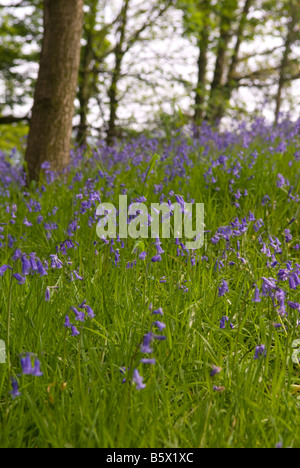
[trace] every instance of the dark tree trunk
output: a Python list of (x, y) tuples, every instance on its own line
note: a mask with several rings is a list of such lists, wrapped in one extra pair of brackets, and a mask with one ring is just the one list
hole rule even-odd
[(38, 179), (41, 164), (46, 161), (50, 162), (52, 169), (60, 171), (69, 164), (70, 144), (72, 129), (72, 122), (80, 58), (80, 41), (82, 33), (83, 17), (83, 0), (44, 0), (44, 33), (39, 72), (36, 86), (25, 159), (28, 167), (29, 180)]
[(231, 97), (233, 91), (235, 87), (235, 75), (239, 59), (240, 48), (243, 40), (245, 28), (247, 24), (247, 19), (253, 0), (246, 0), (244, 6), (241, 16), (236, 36), (236, 41), (232, 57), (230, 63), (228, 73), (227, 82), (224, 88), (224, 100), (220, 104), (217, 111), (215, 116), (217, 120), (221, 120), (224, 115), (226, 107), (227, 107)]
[(118, 103), (118, 84), (121, 74), (121, 68), (123, 59), (125, 52), (123, 49), (127, 24), (127, 17), (129, 5), (129, 0), (124, 0), (120, 21), (121, 21), (118, 30), (119, 39), (115, 49), (115, 64), (112, 76), (110, 87), (108, 91), (109, 103), (109, 112), (110, 110), (109, 118), (107, 134), (107, 144), (110, 145), (116, 135), (116, 126)]
[(208, 62), (208, 56), (209, 34), (209, 28), (207, 22), (209, 18), (209, 0), (204, 0), (200, 5), (201, 10), (204, 10), (206, 14), (206, 22), (205, 20), (198, 40), (199, 56), (197, 66), (198, 64), (198, 76), (196, 92), (195, 101), (195, 106), (194, 121), (196, 125), (200, 125), (202, 123), (204, 116), (204, 107), (206, 92), (206, 78)]
[(89, 102), (91, 97), (91, 93), (90, 72), (91, 74), (90, 65), (93, 57), (92, 35), (90, 32), (87, 38), (87, 43), (83, 49), (82, 66), (79, 75), (79, 81), (78, 98), (80, 106), (79, 113), (80, 120), (77, 133), (77, 143), (80, 145), (86, 145), (87, 141), (88, 129), (87, 114), (88, 116)]
[(79, 73), (78, 84), (79, 115), (80, 121), (77, 130), (76, 140), (79, 145), (86, 146), (89, 132), (88, 119), (89, 105), (91, 98), (96, 91), (97, 85), (96, 87), (97, 76), (93, 68), (93, 60), (95, 57), (94, 49), (98, 46), (95, 39), (96, 32), (95, 28), (97, 21), (97, 12), (98, 0), (90, 0), (89, 5), (89, 11), (85, 16), (83, 36), (86, 42), (86, 43), (81, 49), (81, 56)]
[(214, 124), (217, 117), (218, 111), (220, 104), (224, 98), (223, 91), (223, 83), (227, 62), (227, 58), (228, 44), (232, 33), (231, 26), (235, 16), (235, 11), (228, 11), (225, 0), (223, 6), (221, 13), (220, 32), (217, 51), (213, 80), (211, 86), (208, 106), (206, 115), (206, 119)]
[(288, 67), (289, 61), (289, 56), (291, 51), (291, 47), (296, 38), (295, 28), (299, 20), (299, 11), (296, 5), (291, 2), (290, 9), (291, 17), (289, 22), (287, 34), (285, 42), (285, 46), (281, 62), (279, 71), (279, 75), (278, 86), (276, 96), (275, 121), (275, 123), (278, 123), (281, 108), (282, 104), (282, 95), (286, 79), (286, 72)]

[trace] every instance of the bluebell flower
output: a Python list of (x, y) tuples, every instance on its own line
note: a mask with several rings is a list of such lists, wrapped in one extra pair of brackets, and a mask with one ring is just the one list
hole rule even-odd
[(155, 339), (159, 341), (162, 341), (167, 340), (167, 337), (163, 335), (160, 335), (152, 334), (153, 339)]
[(20, 285), (21, 285), (25, 284), (26, 280), (26, 279), (19, 274), (17, 273), (16, 273), (13, 275), (16, 280), (17, 280)]
[(75, 318), (77, 321), (84, 322), (85, 320), (85, 313), (77, 310), (75, 307), (71, 307), (70, 309), (74, 312), (75, 316)]
[(225, 316), (223, 316), (220, 321), (220, 329), (225, 329), (226, 321), (227, 323), (229, 321), (229, 317)]
[(31, 375), (33, 370), (31, 360), (30, 354), (28, 352), (25, 358), (21, 358), (21, 364), (23, 375)]
[(21, 260), (22, 264), (22, 275), (28, 275), (30, 273), (31, 265), (27, 258), (27, 256), (26, 254), (22, 254)]
[(76, 327), (73, 325), (71, 327), (72, 332), (71, 336), (75, 337), (79, 335), (80, 334)]
[(50, 301), (50, 287), (47, 287), (46, 289), (45, 296), (45, 300), (46, 302)]
[(284, 232), (285, 236), (285, 240), (287, 244), (289, 242), (293, 239), (293, 235), (292, 237), (290, 229), (286, 229)]
[(219, 288), (219, 294), (218, 292), (219, 297), (221, 297), (225, 295), (225, 294), (229, 292), (229, 289), (227, 281), (223, 280), (223, 282), (221, 286)]
[(210, 375), (212, 377), (213, 377), (218, 374), (222, 371), (222, 368), (217, 366), (213, 365)]
[(136, 389), (138, 390), (143, 389), (147, 386), (143, 383), (143, 377), (141, 377), (137, 369), (134, 369), (132, 380), (135, 384), (136, 382)]
[(143, 358), (139, 361), (144, 364), (149, 364), (154, 365), (156, 362), (157, 361), (153, 358)]
[(255, 350), (255, 354), (254, 359), (256, 360), (260, 358), (262, 356), (264, 356), (265, 357), (267, 353), (264, 345), (259, 345), (261, 346), (256, 346)]
[(71, 328), (72, 326), (71, 322), (70, 321), (69, 316), (66, 316), (65, 319), (64, 327)]
[(144, 335), (143, 342), (141, 346), (141, 352), (145, 354), (150, 354), (154, 351), (152, 350), (154, 349), (150, 348), (150, 344), (153, 339), (153, 334), (150, 332), (148, 332), (148, 333)]
[(33, 271), (37, 271), (38, 269), (35, 257), (36, 255), (36, 253), (30, 253), (29, 256), (30, 257), (29, 260), (30, 266)]
[(32, 375), (38, 377), (43, 376), (43, 374), (40, 369), (40, 367), (41, 365), (39, 360), (37, 359), (36, 358), (34, 365), (34, 367), (32, 371)]
[(214, 384), (213, 389), (215, 391), (221, 393), (224, 391), (225, 391), (225, 387), (221, 386), (215, 386)]
[(93, 310), (90, 306), (86, 305), (86, 300), (85, 300), (77, 307), (81, 308), (85, 309), (85, 310), (90, 318), (94, 318), (96, 316)]
[(157, 255), (153, 257), (152, 257), (151, 261), (154, 263), (156, 262), (160, 262), (162, 259), (161, 255)]
[(12, 258), (13, 261), (15, 261), (19, 259), (20, 257), (21, 259), (22, 253), (20, 249), (16, 249), (16, 250), (13, 255)]
[(151, 328), (154, 326), (155, 326), (160, 330), (158, 331), (162, 331), (166, 326), (165, 324), (159, 321), (156, 321), (152, 323)]
[(19, 391), (18, 382), (16, 380), (12, 379), (11, 378), (12, 385), (12, 389), (9, 393), (11, 394), (13, 399), (17, 398), (16, 397), (21, 395), (21, 393)]
[(37, 266), (38, 272), (40, 276), (46, 276), (48, 274), (44, 266), (40, 260), (37, 261)]
[(256, 303), (257, 303), (261, 302), (260, 293), (260, 291), (258, 287), (257, 287), (255, 291), (254, 298), (251, 300)]
[(0, 267), (0, 276), (3, 276), (5, 272), (9, 269), (12, 270), (12, 268), (8, 265), (4, 265)]

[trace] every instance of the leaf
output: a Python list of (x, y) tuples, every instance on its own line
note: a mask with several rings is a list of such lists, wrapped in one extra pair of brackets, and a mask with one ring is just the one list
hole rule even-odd
[(2, 364), (6, 362), (6, 349), (5, 342), (2, 340), (0, 340), (0, 363), (2, 363)]

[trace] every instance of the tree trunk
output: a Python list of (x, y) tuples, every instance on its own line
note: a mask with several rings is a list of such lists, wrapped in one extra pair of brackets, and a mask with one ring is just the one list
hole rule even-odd
[(109, 117), (107, 136), (107, 144), (110, 145), (116, 135), (116, 126), (118, 103), (118, 83), (120, 78), (122, 62), (124, 57), (125, 52), (123, 49), (127, 24), (128, 17), (127, 17), (129, 5), (129, 0), (124, 0), (121, 15), (121, 21), (120, 25), (118, 29), (119, 39), (115, 49), (115, 64), (114, 69), (112, 74), (112, 78), (110, 87), (108, 91), (110, 116)]
[(72, 129), (72, 122), (80, 58), (80, 41), (82, 33), (83, 19), (83, 0), (44, 0), (44, 33), (38, 78), (36, 85), (25, 159), (28, 167), (29, 180), (37, 180), (42, 163), (46, 161), (50, 163), (53, 170), (60, 171), (68, 165), (70, 156), (70, 144)]
[(286, 73), (289, 62), (289, 57), (291, 50), (292, 45), (296, 38), (295, 27), (299, 20), (299, 13), (295, 4), (291, 2), (290, 9), (291, 17), (289, 22), (287, 34), (285, 42), (285, 46), (281, 62), (279, 71), (279, 75), (278, 86), (276, 96), (275, 121), (275, 123), (278, 123), (282, 102), (282, 94), (284, 87), (286, 79)]
[[(79, 116), (80, 120), (77, 131), (76, 140), (79, 145), (86, 146), (89, 132), (88, 120), (89, 104), (92, 96), (97, 93), (96, 89), (97, 75), (93, 69), (94, 49), (99, 48), (95, 36), (98, 34), (95, 29), (97, 22), (97, 14), (98, 0), (90, 0), (89, 5), (89, 10), (84, 19), (83, 37), (87, 43), (81, 48), (81, 56), (78, 81), (78, 83)], [(102, 34), (104, 39), (106, 34)]]
[(227, 81), (226, 85), (224, 87), (224, 100), (220, 104), (218, 109), (216, 113), (216, 119), (221, 120), (224, 115), (227, 106), (229, 102), (233, 91), (235, 86), (235, 74), (237, 67), (239, 59), (240, 48), (243, 40), (245, 28), (247, 24), (247, 19), (253, 0), (245, 0), (244, 8), (243, 9), (240, 20), (236, 36), (236, 41), (235, 46), (229, 67)]
[(90, 65), (93, 58), (92, 33), (88, 33), (87, 42), (83, 50), (82, 67), (79, 74), (79, 78), (78, 97), (80, 106), (79, 111), (80, 122), (79, 123), (76, 139), (78, 144), (85, 146), (87, 142), (88, 129), (87, 114), (88, 116), (89, 102), (91, 97), (91, 93), (90, 72), (91, 74)]
[(218, 111), (220, 104), (224, 98), (223, 93), (223, 80), (227, 63), (226, 56), (228, 48), (228, 44), (232, 33), (231, 28), (232, 23), (234, 20), (236, 7), (229, 11), (226, 0), (224, 1), (221, 12), (220, 34), (219, 37), (217, 52), (213, 81), (212, 81), (206, 117), (206, 119), (214, 123), (217, 117)]
[(200, 5), (201, 10), (205, 10), (206, 18), (202, 27), (198, 40), (199, 56), (197, 66), (198, 64), (198, 76), (196, 92), (195, 101), (195, 106), (194, 121), (197, 126), (201, 124), (204, 116), (204, 107), (206, 91), (206, 78), (208, 62), (209, 29), (208, 23), (209, 17), (209, 7), (210, 5), (208, 0), (204, 0)]

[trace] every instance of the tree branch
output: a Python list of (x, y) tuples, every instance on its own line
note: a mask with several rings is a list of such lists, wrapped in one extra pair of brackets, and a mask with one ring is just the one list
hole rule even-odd
[(0, 116), (0, 125), (5, 125), (25, 121), (29, 122), (29, 120), (30, 120), (28, 116), (19, 117), (11, 116)]

